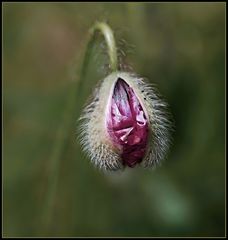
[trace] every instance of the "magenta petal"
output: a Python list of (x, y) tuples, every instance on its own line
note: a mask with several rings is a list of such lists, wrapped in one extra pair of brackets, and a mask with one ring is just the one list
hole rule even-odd
[(107, 123), (108, 131), (113, 142), (115, 144), (122, 147), (122, 152), (121, 156), (124, 164), (130, 167), (134, 167), (137, 163), (141, 162), (145, 154), (148, 138), (148, 121), (141, 105), (139, 101), (132, 88), (122, 79), (119, 77), (116, 83), (112, 94), (112, 98), (109, 106), (110, 110), (109, 116), (107, 116)]

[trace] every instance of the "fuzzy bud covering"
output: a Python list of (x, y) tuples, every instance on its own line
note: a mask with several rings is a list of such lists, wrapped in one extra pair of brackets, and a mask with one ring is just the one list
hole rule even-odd
[(81, 122), (80, 129), (80, 139), (83, 149), (89, 156), (92, 162), (98, 167), (104, 170), (115, 170), (122, 169), (127, 166), (132, 168), (139, 164), (145, 167), (154, 167), (164, 158), (170, 143), (170, 131), (171, 123), (169, 119), (169, 115), (166, 104), (163, 100), (161, 100), (154, 87), (150, 84), (145, 83), (143, 79), (133, 74), (125, 72), (114, 72), (105, 78), (95, 90), (90, 102), (85, 108), (80, 118)]

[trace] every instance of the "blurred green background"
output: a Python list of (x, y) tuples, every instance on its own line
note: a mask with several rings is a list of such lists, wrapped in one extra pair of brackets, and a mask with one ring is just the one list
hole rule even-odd
[[(225, 232), (225, 3), (3, 3), (3, 236), (63, 236), (67, 237), (82, 236), (224, 236)], [(105, 174), (95, 169), (81, 151), (76, 136), (77, 119), (84, 103), (97, 81), (105, 76), (107, 66), (104, 43), (98, 39), (88, 70), (86, 79), (79, 91), (81, 95), (72, 100), (73, 111), (66, 113), (66, 107), (70, 90), (77, 91), (79, 72), (88, 37), (88, 30), (96, 20), (105, 20), (113, 28), (123, 61), (127, 63), (139, 74), (158, 86), (159, 90), (168, 102), (175, 121), (176, 129), (173, 135), (173, 143), (166, 161), (155, 170), (134, 169), (112, 174)], [(65, 128), (64, 117), (70, 121), (70, 128)], [(58, 133), (61, 126), (66, 137)], [(51, 161), (59, 157), (59, 162)], [(128, 56), (123, 58), (123, 52)], [(57, 144), (62, 142), (62, 148)]]

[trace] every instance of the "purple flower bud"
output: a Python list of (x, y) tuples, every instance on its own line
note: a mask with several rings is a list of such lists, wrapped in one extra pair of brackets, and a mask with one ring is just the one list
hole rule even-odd
[(109, 103), (110, 112), (107, 117), (107, 130), (114, 144), (121, 148), (121, 156), (123, 163), (130, 167), (134, 167), (137, 163), (141, 162), (145, 154), (148, 138), (148, 120), (147, 120), (143, 109), (139, 101), (132, 88), (122, 79), (118, 78), (113, 91), (111, 100)]
[(171, 124), (168, 118), (166, 104), (159, 96), (156, 92), (155, 88), (150, 85), (145, 83), (142, 79), (132, 74), (124, 72), (114, 72), (105, 78), (95, 90), (90, 103), (86, 106), (80, 119), (82, 122), (80, 128), (80, 138), (83, 149), (88, 155), (93, 163), (100, 168), (106, 170), (115, 170), (122, 169), (126, 166), (131, 167), (138, 165), (145, 167), (154, 167), (164, 158), (169, 146), (170, 140), (170, 136), (169, 132)]

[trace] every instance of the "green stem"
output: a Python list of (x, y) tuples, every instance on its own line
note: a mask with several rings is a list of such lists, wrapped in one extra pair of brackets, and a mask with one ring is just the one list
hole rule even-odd
[(81, 72), (80, 76), (82, 80), (83, 78), (84, 80), (88, 66), (89, 60), (90, 60), (90, 56), (92, 52), (92, 48), (95, 42), (96, 38), (96, 32), (101, 32), (105, 40), (107, 47), (107, 51), (109, 58), (109, 64), (111, 71), (117, 71), (118, 69), (117, 49), (116, 46), (114, 35), (112, 29), (106, 23), (102, 22), (96, 22), (89, 31), (90, 37), (89, 42), (88, 40), (87, 48), (85, 53), (84, 60), (82, 66)]
[[(47, 192), (45, 204), (44, 209), (44, 213), (42, 221), (44, 225), (44, 229), (45, 233), (50, 232), (52, 225), (53, 216), (55, 200), (57, 192), (58, 179), (59, 175), (61, 159), (63, 158), (69, 138), (70, 133), (74, 123), (75, 118), (74, 113), (75, 115), (76, 104), (79, 103), (83, 85), (88, 68), (93, 46), (95, 44), (96, 38), (95, 32), (99, 31), (101, 32), (105, 40), (107, 47), (107, 51), (109, 58), (110, 63), (109, 65), (111, 71), (118, 71), (117, 55), (117, 51), (114, 37), (113, 33), (111, 29), (106, 23), (102, 22), (96, 22), (93, 27), (89, 31), (89, 39), (81, 69), (79, 80), (77, 83), (76, 89), (73, 87), (70, 91), (69, 97), (66, 104), (66, 110), (63, 116), (63, 122), (58, 131), (55, 142), (53, 146), (53, 151), (49, 163), (49, 170), (47, 186)], [(79, 114), (78, 112), (76, 117), (77, 119)]]

